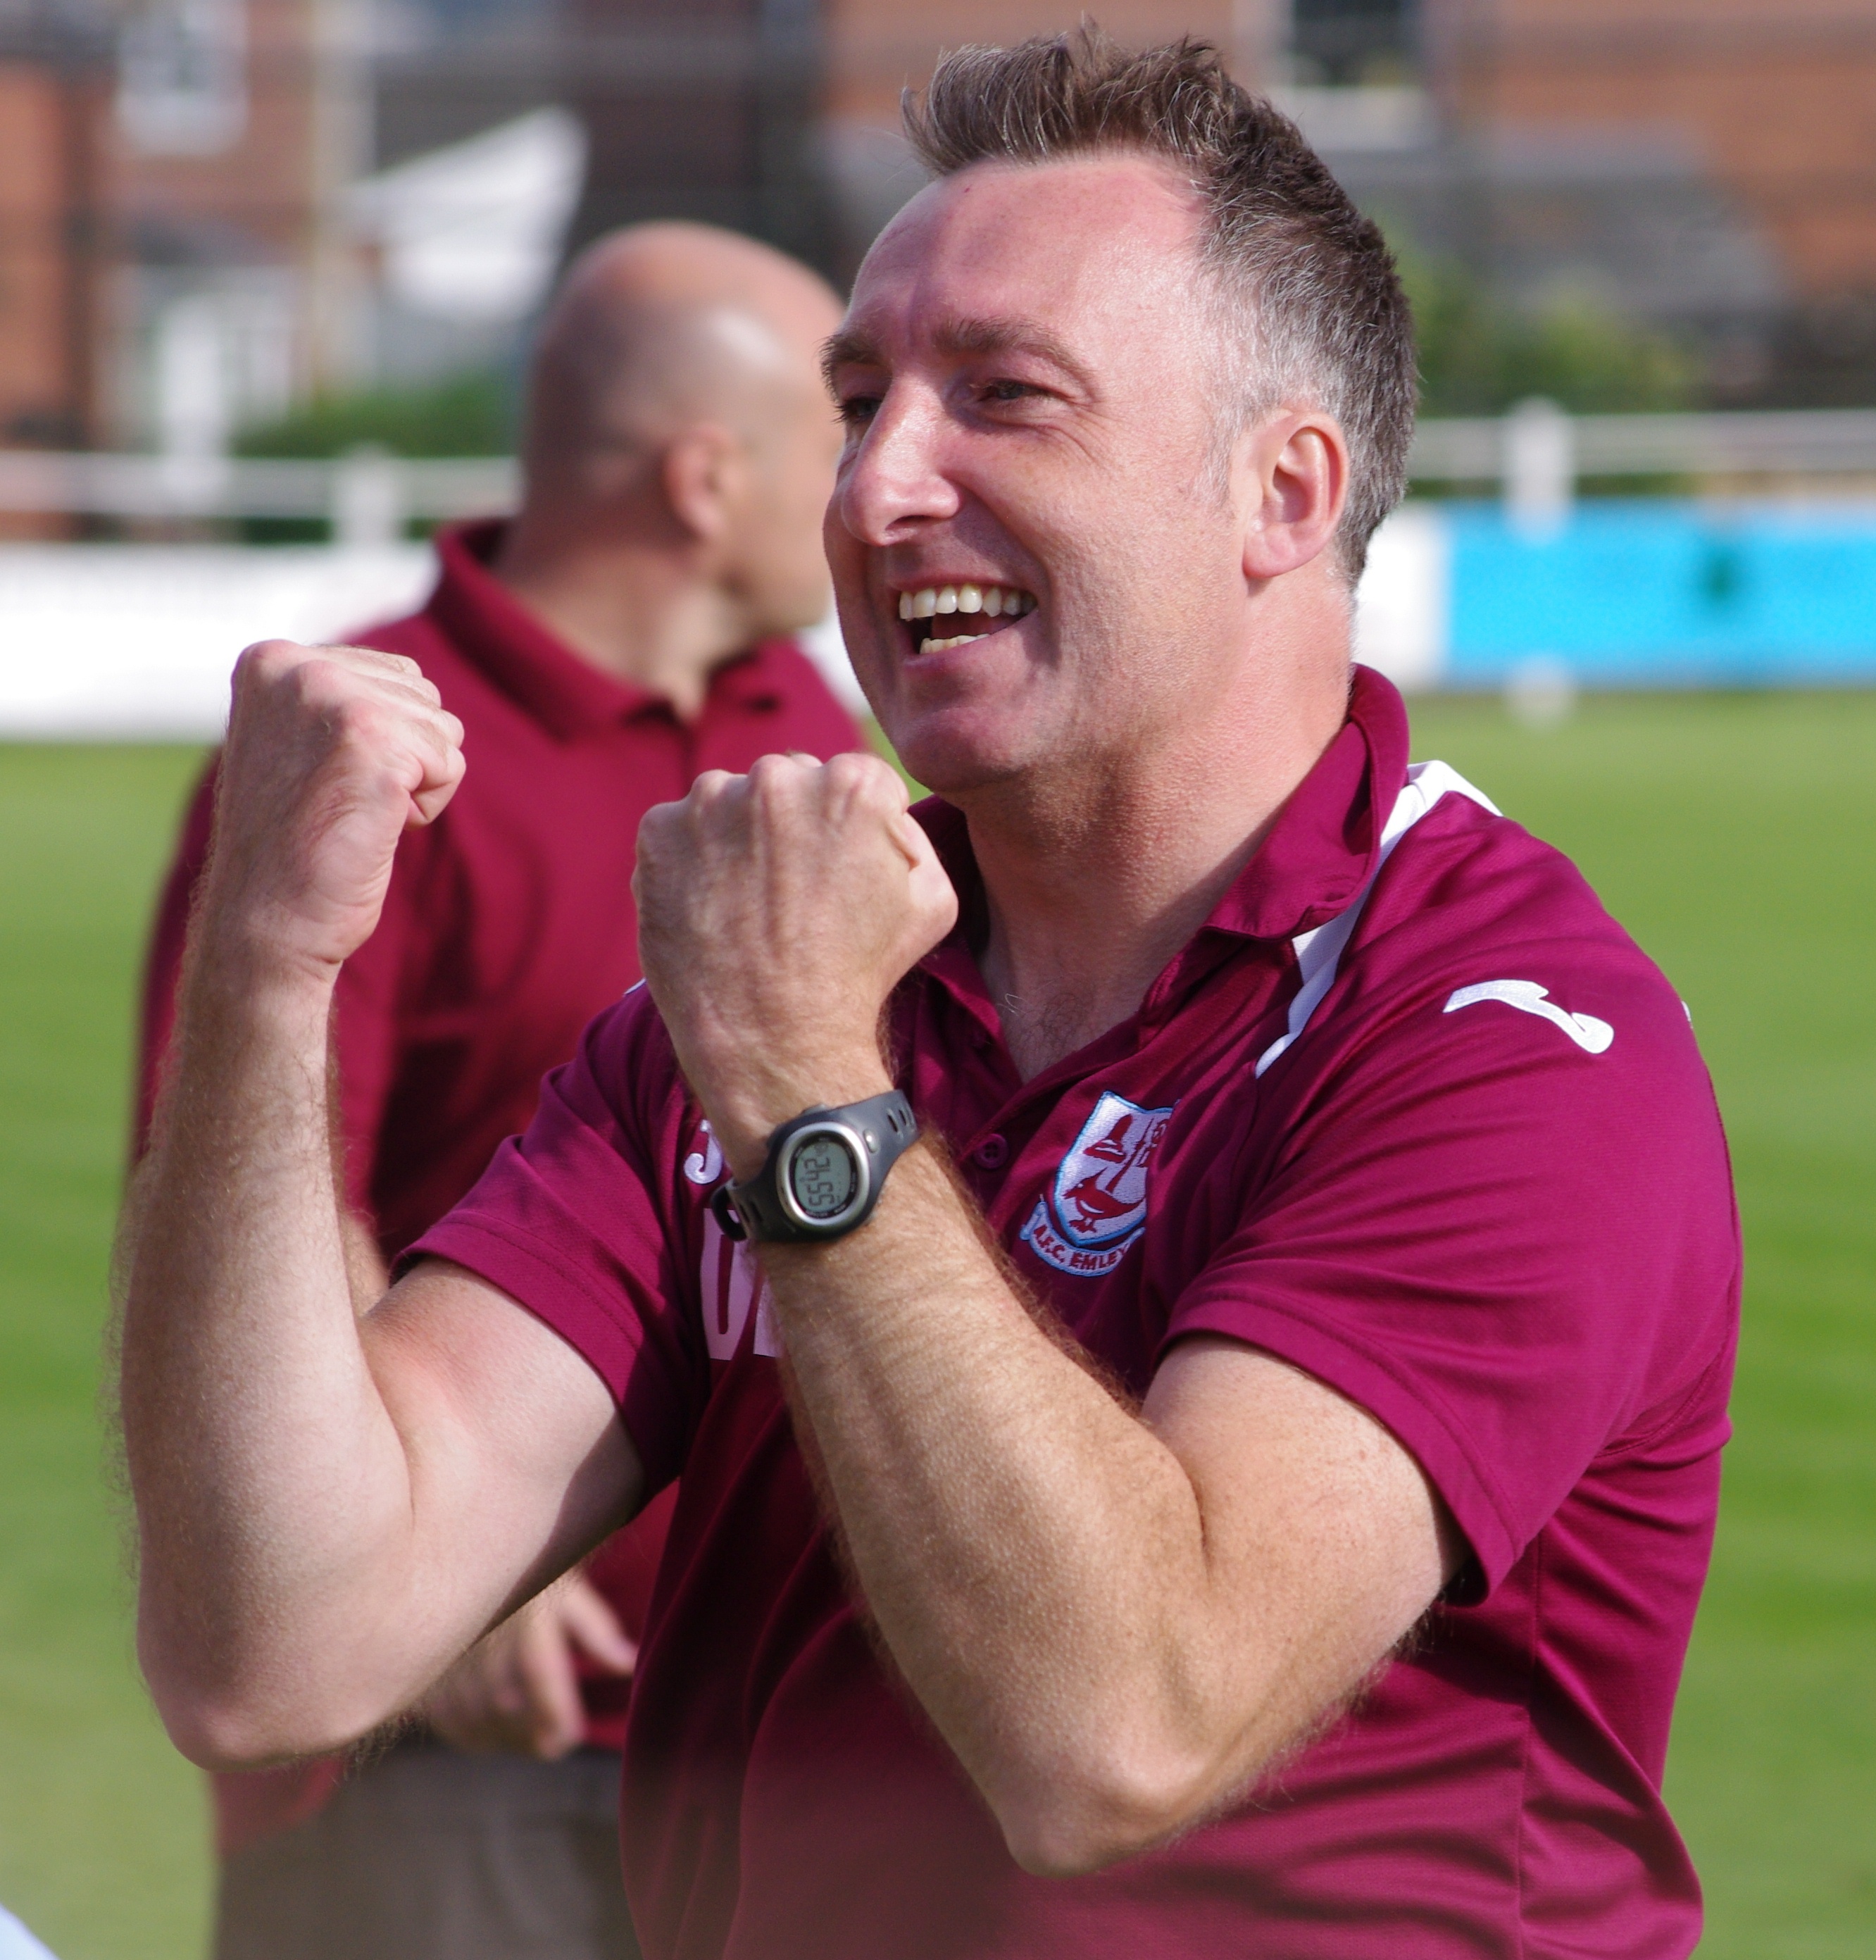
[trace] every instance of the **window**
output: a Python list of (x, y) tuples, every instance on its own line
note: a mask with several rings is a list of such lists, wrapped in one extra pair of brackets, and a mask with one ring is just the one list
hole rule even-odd
[(209, 154), (226, 151), (240, 138), (247, 114), (246, 24), (243, 0), (151, 0), (126, 22), (120, 33), (116, 113), (119, 126), (133, 148), (148, 154)]
[(1293, 80), (1302, 86), (1369, 87), (1405, 84), (1413, 79), (1417, 66), (1415, 0), (1293, 0), (1291, 59)]

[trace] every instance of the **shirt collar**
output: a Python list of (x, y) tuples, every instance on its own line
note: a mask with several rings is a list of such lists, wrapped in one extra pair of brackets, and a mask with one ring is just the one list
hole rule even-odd
[[(1397, 690), (1377, 671), (1358, 664), (1353, 669), (1348, 711), (1343, 726), (1279, 813), (1265, 840), (1214, 908), (1200, 932), (1266, 940), (1287, 940), (1325, 923), (1345, 910), (1378, 869), (1383, 826), (1406, 781), (1409, 737), (1405, 706)], [(925, 963), (933, 973), (966, 995), (982, 991), (971, 947), (981, 940), (984, 899), (965, 817), (955, 807), (933, 797), (914, 809), (960, 896), (959, 924)]]
[[(669, 703), (661, 696), (608, 676), (577, 655), (488, 569), (504, 527), (496, 519), (447, 527), (435, 538), (440, 576), (426, 608), (447, 637), (491, 680), (560, 740), (568, 741), (650, 715), (674, 719)], [(721, 708), (771, 707), (781, 698), (774, 656), (778, 643), (769, 641), (723, 664), (711, 676), (704, 712), (706, 718)]]
[(1359, 664), (1353, 667), (1349, 708), (1343, 725), (1280, 812), (1266, 839), (1213, 909), (1206, 929), (1256, 939), (1289, 938), (1321, 925), (1346, 909), (1378, 869), (1383, 829), (1406, 781), (1410, 731), (1404, 705), (1397, 689), (1376, 670)]

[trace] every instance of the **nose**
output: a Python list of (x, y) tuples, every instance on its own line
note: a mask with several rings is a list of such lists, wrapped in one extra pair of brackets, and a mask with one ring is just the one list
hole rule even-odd
[(925, 392), (896, 381), (887, 389), (860, 438), (842, 457), (834, 505), (845, 529), (863, 544), (882, 546), (902, 540), (921, 523), (946, 519), (956, 513), (961, 498), (942, 468), (945, 419), (941, 405)]

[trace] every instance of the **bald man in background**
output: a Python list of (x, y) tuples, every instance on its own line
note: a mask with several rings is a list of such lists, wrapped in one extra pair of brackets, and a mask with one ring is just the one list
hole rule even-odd
[[(526, 1127), (542, 1073), (568, 1058), (586, 1022), (640, 978), (631, 878), (639, 818), (710, 768), (742, 772), (761, 754), (795, 749), (825, 758), (863, 740), (791, 637), (826, 612), (830, 593), (819, 530), (841, 438), (818, 374), (819, 349), (841, 318), (835, 295), (805, 267), (753, 241), (698, 225), (635, 227), (597, 242), (571, 269), (537, 338), (522, 442), (526, 495), (516, 517), (442, 533), (438, 585), (420, 614), (362, 633), (360, 644), (415, 657), (465, 725), (475, 779), (439, 822), (405, 836), (380, 927), (340, 975), (331, 1051), (345, 1130), (355, 1296), (367, 1306), (383, 1291), (387, 1265), (465, 1194), (503, 1138)], [(575, 1960), (637, 1952), (618, 1871), (618, 1756), (636, 1637), (669, 1513), (669, 1494), (593, 1559), (487, 1637), (430, 1693), (414, 1731), (361, 1768), (330, 1760), (215, 1780), (221, 1868), (215, 1960)], [(147, 987), (138, 1136), (144, 1137), (170, 1034), (190, 899), (207, 853), (215, 784), (212, 765), (189, 811), (154, 936)]]

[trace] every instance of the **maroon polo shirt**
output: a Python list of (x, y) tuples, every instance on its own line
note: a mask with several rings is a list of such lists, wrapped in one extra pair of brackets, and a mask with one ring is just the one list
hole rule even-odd
[[(745, 771), (762, 754), (795, 749), (824, 758), (866, 745), (803, 652), (787, 640), (768, 641), (716, 670), (697, 719), (682, 721), (663, 698), (608, 677), (575, 655), (486, 569), (501, 527), (485, 523), (441, 533), (438, 584), (421, 612), (360, 634), (358, 643), (414, 658), (464, 725), (467, 773), (443, 815), (401, 839), (379, 927), (341, 971), (335, 1026), (351, 1201), (392, 1258), (466, 1192), (504, 1138), (526, 1127), (545, 1073), (573, 1053), (584, 1025), (640, 977), (631, 878), (639, 822), (653, 804), (682, 797), (702, 770)], [(192, 804), (161, 902), (146, 979), (138, 1134), (146, 1132), (157, 1061), (167, 1048), (190, 896), (208, 849), (214, 791), (212, 765)], [(635, 1625), (650, 1578), (643, 1529), (602, 1554), (593, 1576)], [(623, 1698), (618, 1683), (597, 1682), (588, 1694), (595, 1740), (622, 1739)]]
[(1385, 680), (1358, 667), (1349, 718), (1235, 884), (1128, 1019), (1025, 1084), (1012, 1064), (974, 956), (984, 905), (963, 819), (940, 803), (920, 809), (963, 900), (959, 929), (905, 979), (894, 1002), (901, 1087), (954, 1152), (1002, 1246), (1078, 1339), (1140, 1394), (1172, 1343), (1196, 1332), (1232, 1336), (1305, 1369), (1366, 1408), (1412, 1452), (1450, 1507), (1471, 1550), (1460, 1578), (1355, 1708), (1232, 1814), (1098, 1876), (1048, 1881), (1021, 1872), (955, 1760), (883, 1673), (854, 1609), (790, 1428), (756, 1262), (723, 1239), (705, 1201), (725, 1172), (643, 990), (600, 1017), (471, 1195), (418, 1246), (486, 1275), (562, 1333), (611, 1387), (654, 1488), (683, 1475), (631, 1711), (624, 1825), (628, 1890), (653, 1960), (1029, 1960), (1270, 1955), (1286, 1960), (1686, 1955), (1698, 1937), (1699, 1886), (1659, 1795), (1672, 1702), (1711, 1544), (1736, 1322), (1740, 1252), (1725, 1149), (1712, 1090), (1680, 1001), (1570, 865), (1438, 763), (1409, 769), (1404, 707)]

